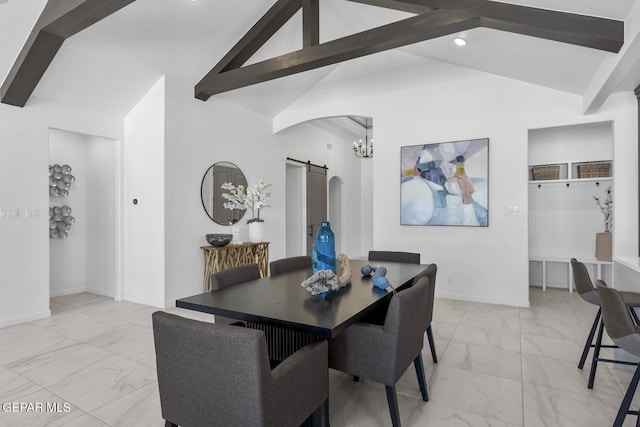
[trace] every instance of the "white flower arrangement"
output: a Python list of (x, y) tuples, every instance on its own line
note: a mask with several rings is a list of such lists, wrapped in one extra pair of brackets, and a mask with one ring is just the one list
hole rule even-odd
[(266, 191), (272, 184), (266, 184), (261, 179), (254, 186), (245, 188), (243, 185), (236, 186), (229, 182), (226, 182), (221, 185), (221, 188), (230, 192), (223, 193), (222, 197), (229, 201), (223, 204), (226, 209), (234, 210), (251, 209), (252, 213), (252, 217), (246, 223), (261, 222), (265, 222), (260, 216), (260, 210), (271, 206), (265, 203), (270, 196), (270, 192)]
[(613, 210), (612, 191), (610, 185), (606, 190), (607, 195), (605, 201), (601, 202), (599, 197), (593, 196), (596, 202), (603, 214), (604, 218), (605, 232), (609, 232), (612, 226), (613, 218)]

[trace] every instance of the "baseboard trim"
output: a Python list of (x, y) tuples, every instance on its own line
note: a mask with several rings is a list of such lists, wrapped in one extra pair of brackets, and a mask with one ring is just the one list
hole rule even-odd
[(504, 299), (476, 296), (469, 295), (465, 294), (458, 294), (440, 293), (436, 292), (436, 298), (459, 300), (473, 302), (493, 304), (512, 306), (527, 308), (531, 307), (528, 299), (524, 301), (516, 301), (508, 299)]
[(52, 298), (80, 293), (85, 293), (85, 292), (99, 295), (111, 298), (114, 298), (114, 293), (96, 288), (86, 287), (87, 288), (73, 289), (69, 289), (60, 291), (50, 292), (50, 298)]
[(162, 308), (162, 309), (166, 308), (165, 303), (163, 302), (150, 301), (142, 298), (133, 297), (128, 295), (125, 295), (123, 300), (139, 304), (155, 307)]
[(80, 293), (86, 292), (88, 291), (84, 288), (81, 288), (77, 289), (70, 289), (58, 291), (50, 291), (50, 298), (53, 298), (62, 296), (75, 294)]
[(28, 315), (5, 319), (0, 319), (0, 328), (18, 324), (37, 320), (49, 317), (51, 316), (51, 311), (49, 310), (39, 312), (37, 313), (33, 313)]
[(115, 299), (115, 295), (113, 291), (108, 291), (96, 288), (86, 287), (85, 292), (91, 293)]

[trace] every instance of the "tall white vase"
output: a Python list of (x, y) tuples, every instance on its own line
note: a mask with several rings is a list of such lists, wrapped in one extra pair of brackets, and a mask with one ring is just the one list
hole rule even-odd
[(249, 224), (249, 238), (250, 242), (254, 243), (258, 243), (263, 241), (264, 229), (264, 222), (253, 222)]

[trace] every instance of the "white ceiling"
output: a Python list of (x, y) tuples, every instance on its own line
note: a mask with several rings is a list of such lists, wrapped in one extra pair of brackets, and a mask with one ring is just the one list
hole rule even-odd
[[(192, 96), (194, 86), (262, 15), (276, 1), (272, 0), (139, 0), (66, 41), (34, 92), (34, 96), (124, 117), (130, 109), (162, 75), (170, 76), (171, 83)], [(480, 28), (400, 48), (394, 56), (394, 70), (404, 66), (415, 67), (417, 62), (426, 67), (441, 62), (495, 74), (579, 95), (584, 94), (601, 64), (616, 54), (494, 30)], [(217, 95), (206, 102), (222, 100), (239, 104), (268, 116), (273, 117), (340, 66), (335, 65)], [(321, 41), (330, 40), (410, 16), (404, 13), (342, 0), (322, 0), (321, 5)], [(46, 0), (10, 0), (0, 6), (0, 79), (4, 79), (44, 5)], [(511, 3), (624, 20), (634, 5), (634, 0), (510, 0)], [(301, 48), (301, 14), (297, 13), (249, 62), (254, 62)], [(624, 75), (614, 90), (631, 90), (638, 84), (640, 78)], [(381, 66), (367, 70), (381, 79), (389, 78), (389, 67)], [(469, 44), (458, 48), (451, 41), (456, 36), (463, 36)]]

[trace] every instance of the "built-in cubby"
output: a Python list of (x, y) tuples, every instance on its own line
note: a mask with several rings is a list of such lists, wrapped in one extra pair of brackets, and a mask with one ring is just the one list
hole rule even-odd
[(600, 181), (605, 182), (612, 179), (612, 161), (609, 159), (598, 159), (600, 160), (585, 161), (567, 160), (551, 164), (538, 164), (529, 166), (529, 183), (540, 183), (540, 181), (551, 181), (555, 182), (560, 181)]
[(595, 259), (595, 234), (604, 231), (604, 217), (594, 198), (605, 199), (608, 188), (613, 186), (613, 132), (609, 122), (529, 130), (528, 192), (529, 196), (529, 283), (534, 286), (559, 287), (572, 291), (573, 279), (569, 260), (574, 257), (586, 264), (594, 281), (600, 278), (613, 285), (613, 271), (610, 261)]

